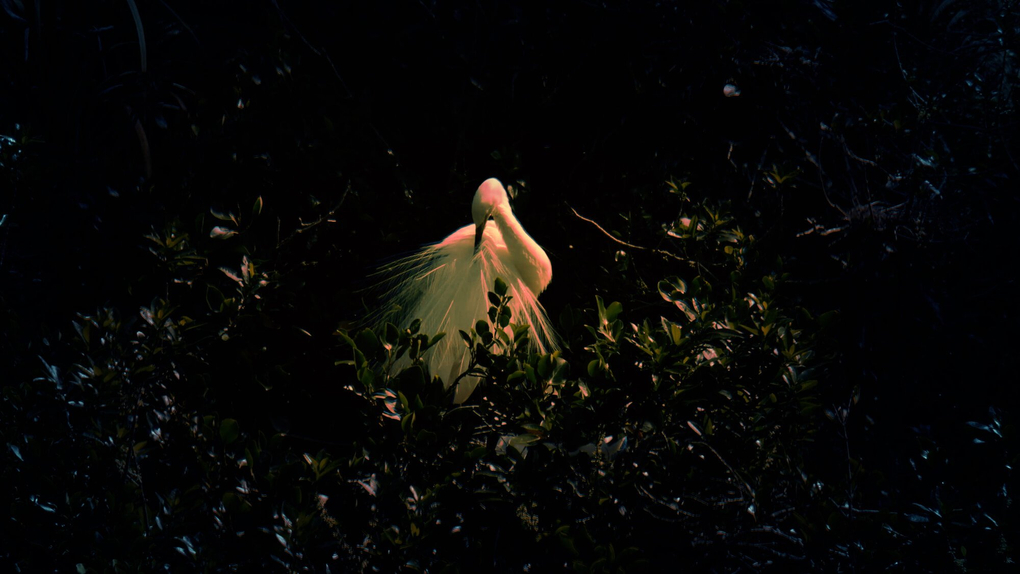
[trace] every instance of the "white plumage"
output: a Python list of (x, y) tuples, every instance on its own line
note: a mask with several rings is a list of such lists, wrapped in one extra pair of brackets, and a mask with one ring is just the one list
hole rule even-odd
[[(424, 247), (420, 251), (386, 266), (379, 273), (388, 276), (385, 297), (397, 311), (394, 322), (404, 329), (416, 318), (421, 319), (420, 331), (430, 336), (443, 331), (447, 335), (423, 356), (432, 375), (439, 375), (449, 387), (468, 367), (471, 353), (457, 332), (470, 330), (477, 320), (486, 318), (489, 304), (487, 296), (498, 276), (507, 283), (513, 323), (530, 325), (530, 347), (540, 353), (548, 353), (558, 349), (556, 337), (538, 297), (551, 281), (552, 271), (549, 259), (545, 252), (527, 233), (512, 212), (506, 192), (500, 181), (492, 177), (479, 186), (472, 202), (473, 224), (462, 227), (439, 243)], [(471, 377), (463, 377), (456, 393), (455, 402), (460, 403), (468, 398), (479, 381)]]

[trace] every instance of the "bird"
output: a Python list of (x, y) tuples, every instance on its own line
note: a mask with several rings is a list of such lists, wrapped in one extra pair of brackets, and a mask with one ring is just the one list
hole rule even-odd
[[(471, 205), (472, 223), (459, 228), (439, 243), (432, 244), (382, 267), (377, 273), (384, 276), (383, 308), (398, 327), (405, 330), (416, 318), (421, 320), (419, 332), (432, 336), (443, 331), (447, 335), (426, 351), (422, 358), (432, 376), (441, 376), (447, 389), (457, 380), (453, 403), (460, 404), (468, 399), (480, 380), (473, 376), (460, 377), (470, 366), (470, 350), (457, 331), (469, 332), (478, 320), (486, 318), (489, 305), (488, 295), (498, 277), (506, 283), (512, 323), (529, 325), (529, 350), (544, 354), (560, 350), (556, 334), (538, 298), (552, 280), (552, 264), (545, 251), (525, 230), (513, 213), (506, 190), (497, 178), (489, 178), (476, 189)], [(401, 368), (410, 362), (406, 356), (394, 364)]]

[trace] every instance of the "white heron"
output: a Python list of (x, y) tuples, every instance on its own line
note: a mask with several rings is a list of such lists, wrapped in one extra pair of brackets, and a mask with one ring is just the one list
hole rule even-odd
[[(421, 319), (420, 332), (431, 336), (443, 331), (447, 335), (426, 352), (423, 358), (433, 376), (440, 375), (448, 388), (469, 366), (471, 352), (457, 331), (470, 331), (476, 321), (486, 317), (489, 304), (487, 296), (498, 276), (507, 284), (513, 323), (530, 325), (530, 349), (540, 353), (549, 353), (558, 349), (555, 333), (538, 298), (551, 281), (553, 269), (545, 250), (533, 240), (513, 214), (505, 188), (498, 179), (490, 178), (483, 182), (475, 193), (471, 208), (473, 223), (459, 229), (439, 243), (426, 246), (419, 251), (385, 266), (379, 273), (388, 276), (385, 297), (396, 311), (395, 322), (403, 330), (415, 319)], [(475, 377), (462, 377), (453, 400), (459, 404), (468, 398), (479, 382)]]

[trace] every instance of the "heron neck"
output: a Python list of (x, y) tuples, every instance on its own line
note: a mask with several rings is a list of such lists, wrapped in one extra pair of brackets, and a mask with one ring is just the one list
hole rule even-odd
[(509, 204), (504, 204), (497, 207), (492, 216), (494, 221), (501, 233), (516, 267), (527, 285), (536, 296), (546, 288), (551, 280), (551, 264), (545, 251), (533, 240), (513, 214)]

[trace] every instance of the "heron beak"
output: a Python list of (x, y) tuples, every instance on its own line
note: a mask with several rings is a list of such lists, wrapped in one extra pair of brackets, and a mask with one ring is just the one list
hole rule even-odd
[(475, 238), (474, 245), (474, 253), (477, 254), (484, 234), (484, 229), (487, 222), (487, 218), (481, 225), (477, 225), (476, 228)]

